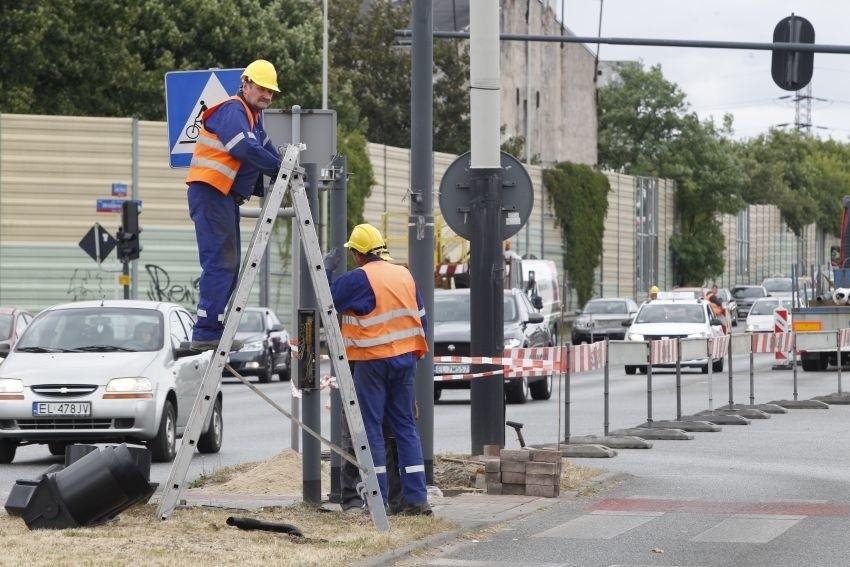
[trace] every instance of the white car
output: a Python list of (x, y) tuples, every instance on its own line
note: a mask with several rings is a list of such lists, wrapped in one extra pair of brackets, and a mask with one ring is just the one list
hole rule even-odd
[(765, 298), (761, 298), (754, 302), (746, 319), (745, 328), (746, 332), (774, 332), (775, 328), (775, 323), (774, 310), (781, 307), (787, 310), (788, 314), (788, 323), (790, 329), (791, 321), (792, 299), (769, 297)]
[[(678, 338), (699, 338), (706, 339), (723, 335), (722, 322), (714, 315), (708, 302), (694, 298), (692, 293), (683, 293), (659, 294), (659, 299), (648, 301), (641, 305), (625, 336), (625, 340), (638, 341), (647, 341)], [(682, 367), (700, 367), (703, 373), (708, 373), (709, 358), (692, 359), (680, 362)], [(645, 373), (646, 365), (625, 365), (626, 374), (635, 374), (638, 370)], [(713, 371), (718, 372), (723, 370), (723, 357), (711, 360)], [(675, 367), (675, 364), (663, 364), (658, 367)]]
[[(42, 311), (32, 322), (0, 367), (0, 463), (11, 463), (20, 444), (47, 444), (52, 455), (63, 455), (66, 445), (81, 442), (127, 442), (147, 445), (156, 462), (172, 461), (176, 453), (176, 439), (182, 435), (211, 355), (190, 350), (188, 346), (194, 319), (185, 309), (176, 304), (150, 301), (104, 300), (57, 305)], [(223, 430), (222, 395), (219, 390), (197, 445), (202, 453), (217, 453), (221, 446)]]

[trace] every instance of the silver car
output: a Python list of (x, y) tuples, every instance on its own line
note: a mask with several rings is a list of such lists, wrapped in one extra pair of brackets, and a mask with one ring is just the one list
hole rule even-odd
[[(175, 304), (149, 301), (106, 300), (63, 304), (46, 309), (36, 317), (0, 367), (0, 463), (12, 463), (18, 446), (24, 444), (47, 444), (52, 455), (62, 455), (66, 445), (79, 442), (124, 442), (144, 444), (151, 450), (154, 462), (172, 461), (176, 452), (176, 439), (182, 435), (211, 355), (186, 349), (195, 319), (184, 308)], [(221, 446), (223, 429), (222, 396), (219, 390), (197, 445), (202, 453), (217, 453)]]

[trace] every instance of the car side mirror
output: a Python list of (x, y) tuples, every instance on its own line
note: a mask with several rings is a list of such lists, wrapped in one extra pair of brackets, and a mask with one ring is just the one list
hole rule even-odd
[(722, 323), (720, 319), (716, 317), (712, 317), (709, 322), (711, 326), (718, 326), (722, 325)]
[(581, 315), (582, 313), (582, 311), (580, 310), (575, 310), (574, 313), (576, 315)]
[(537, 313), (530, 313), (528, 316), (527, 323), (538, 324), (543, 322), (545, 317), (541, 314)]
[(270, 332), (278, 332), (284, 330), (284, 326), (282, 324), (278, 323), (273, 325), (270, 329)]
[(630, 318), (623, 321), (622, 320), (621, 326), (624, 327), (630, 327), (632, 324), (633, 320), (634, 319)]
[(533, 297), (532, 302), (533, 306), (537, 309), (542, 309), (543, 307), (543, 301), (541, 296), (537, 295)]

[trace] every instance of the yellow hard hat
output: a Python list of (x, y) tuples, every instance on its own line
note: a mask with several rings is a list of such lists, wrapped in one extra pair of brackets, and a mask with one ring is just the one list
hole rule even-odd
[(269, 61), (260, 59), (252, 62), (243, 70), (242, 78), (246, 78), (260, 86), (280, 93), (277, 78), (277, 73), (274, 67)]
[(659, 288), (657, 286), (653, 285), (650, 289), (649, 292), (652, 293), (657, 293), (659, 292)]
[(370, 224), (359, 224), (353, 229), (349, 239), (344, 245), (347, 248), (352, 248), (363, 254), (371, 254), (376, 255), (385, 260), (392, 260), (387, 251), (386, 244), (379, 230)]

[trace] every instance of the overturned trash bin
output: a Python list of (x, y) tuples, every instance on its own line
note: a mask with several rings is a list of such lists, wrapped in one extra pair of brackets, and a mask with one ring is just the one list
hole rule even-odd
[[(47, 472), (35, 481), (18, 481), (9, 496), (6, 507), (10, 514), (20, 516), (30, 529), (61, 529), (95, 525), (111, 519), (120, 512), (141, 501), (146, 501), (153, 494), (156, 485), (149, 484), (150, 454), (147, 449), (129, 447), (122, 445), (78, 452), (74, 456), (89, 451), (60, 470)], [(70, 451), (65, 454), (71, 456)]]

